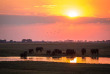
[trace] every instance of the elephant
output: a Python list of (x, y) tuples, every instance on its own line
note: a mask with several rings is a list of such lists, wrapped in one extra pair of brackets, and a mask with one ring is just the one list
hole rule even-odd
[(29, 53), (32, 53), (30, 54), (34, 53), (34, 50), (33, 49), (29, 49)]
[(82, 55), (85, 55), (86, 53), (86, 49), (84, 48), (81, 49)]
[(66, 55), (75, 55), (77, 53), (73, 50), (75, 49), (67, 49), (66, 51)]
[(36, 47), (36, 52), (40, 51), (41, 53), (43, 51), (43, 47)]
[(99, 49), (91, 49), (91, 54), (94, 55), (98, 55), (99, 53)]
[(24, 52), (20, 54), (21, 59), (27, 59), (27, 51), (24, 51)]
[(47, 55), (50, 55), (51, 53), (50, 49), (49, 51), (48, 49), (46, 52)]
[(54, 49), (52, 53), (52, 55), (62, 54), (62, 51), (58, 49)]

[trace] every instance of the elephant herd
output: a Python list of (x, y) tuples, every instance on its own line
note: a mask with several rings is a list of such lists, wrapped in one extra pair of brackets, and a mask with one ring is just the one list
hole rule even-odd
[[(49, 50), (46, 50), (46, 55), (53, 55), (51, 56), (59, 55), (63, 54), (73, 56), (77, 53), (76, 52), (74, 49), (67, 49), (65, 52), (65, 54), (62, 50), (58, 49), (54, 49), (53, 51)], [(38, 52), (42, 53), (43, 49), (44, 51), (43, 47), (36, 47), (35, 51), (34, 49), (29, 49), (28, 51), (24, 51), (24, 52), (20, 54), (20, 57), (26, 59), (27, 58), (27, 54), (33, 54), (34, 52), (38, 53)], [(99, 49), (91, 49), (91, 51), (90, 51), (92, 55), (98, 55), (99, 53)], [(81, 54), (84, 55), (86, 55), (86, 49), (84, 48), (81, 49)]]
[[(46, 53), (48, 55), (55, 55), (62, 54), (71, 55), (75, 55), (76, 53), (77, 52), (73, 49), (67, 49), (65, 53), (61, 52), (63, 51), (59, 49), (54, 49), (53, 51), (47, 50)], [(91, 51), (90, 51), (92, 55), (98, 55), (99, 53), (99, 49), (91, 49)], [(81, 54), (84, 55), (86, 54), (86, 49), (84, 48), (81, 49)]]
[[(26, 59), (27, 57), (28, 52), (29, 54), (33, 54), (34, 53), (34, 49), (30, 49), (27, 51), (25, 51), (22, 53), (20, 55), (21, 58)], [(42, 52), (43, 51), (43, 47), (37, 47), (36, 49), (36, 53), (40, 52), (38, 51)]]

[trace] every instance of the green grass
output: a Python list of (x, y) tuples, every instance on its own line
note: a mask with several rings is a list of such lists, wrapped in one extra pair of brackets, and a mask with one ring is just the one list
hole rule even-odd
[(64, 63), (60, 63), (44, 62), (33, 62), (27, 61), (29, 62), (24, 61), (26, 62), (0, 62), (0, 74), (109, 74), (110, 72), (110, 65), (106, 65), (105, 63), (105, 65), (99, 64), (74, 64)]

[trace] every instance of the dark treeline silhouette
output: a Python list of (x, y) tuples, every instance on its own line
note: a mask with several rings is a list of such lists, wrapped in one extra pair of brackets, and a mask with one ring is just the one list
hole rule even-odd
[(32, 39), (22, 39), (22, 41), (23, 43), (32, 42)]
[(0, 43), (6, 43), (8, 41), (4, 40), (0, 40)]
[(60, 43), (110, 43), (110, 40), (106, 40), (98, 41), (94, 41), (80, 40), (71, 40), (57, 41), (43, 41), (45, 40), (38, 41), (34, 41), (31, 39), (22, 39), (21, 41), (17, 41), (13, 40), (8, 41), (4, 39), (5, 40), (0, 39), (0, 43), (22, 43), (20, 42), (25, 43), (31, 43), (29, 42), (33, 43), (31, 42), (36, 43), (57, 43), (55, 42)]

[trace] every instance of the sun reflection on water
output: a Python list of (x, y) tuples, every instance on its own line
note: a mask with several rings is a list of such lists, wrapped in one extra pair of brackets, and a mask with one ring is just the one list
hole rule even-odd
[(77, 57), (76, 57), (72, 60), (70, 60), (70, 63), (77, 63)]
[[(29, 56), (31, 57), (27, 57), (27, 59), (22, 59), (19, 57), (0, 57), (0, 61), (39, 61), (52, 62), (56, 62), (69, 63), (83, 63), (96, 64), (110, 64), (110, 57), (98, 57), (94, 58), (90, 57), (39, 57)], [(98, 58), (98, 59), (97, 60), (97, 58)]]

